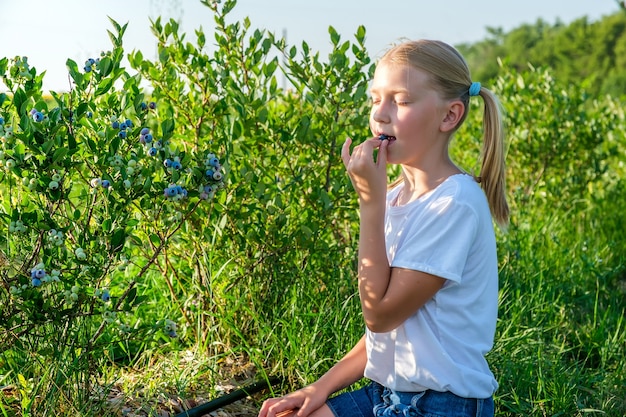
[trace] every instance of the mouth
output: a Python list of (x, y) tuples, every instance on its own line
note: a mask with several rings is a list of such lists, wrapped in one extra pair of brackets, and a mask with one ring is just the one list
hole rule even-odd
[(387, 140), (391, 142), (396, 140), (396, 137), (394, 136), (387, 135), (383, 133), (381, 133), (378, 137), (379, 140)]

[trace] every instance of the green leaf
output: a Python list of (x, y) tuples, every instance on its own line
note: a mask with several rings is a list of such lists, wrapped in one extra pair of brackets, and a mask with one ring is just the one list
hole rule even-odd
[(109, 91), (113, 84), (113, 79), (111, 78), (104, 78), (99, 84), (94, 94), (95, 95), (97, 96), (102, 95)]
[(161, 244), (161, 238), (156, 234), (154, 233), (150, 235), (150, 241), (156, 246), (162, 245)]
[(27, 101), (27, 97), (26, 94), (22, 88), (18, 88), (15, 93), (13, 99), (13, 103), (16, 109), (19, 113), (21, 113), (26, 109), (22, 109), (22, 108)]
[(83, 87), (84, 76), (83, 75), (79, 70), (77, 63), (71, 59), (67, 59), (66, 62), (66, 67), (68, 68), (69, 74), (72, 79), (76, 84), (79, 89), (82, 89)]
[(167, 119), (162, 122), (161, 126), (162, 132), (162, 140), (164, 141), (170, 138), (171, 137), (174, 130), (175, 123), (173, 119)]
[(61, 148), (58, 148), (54, 153), (52, 158), (52, 162), (54, 163), (58, 163), (58, 161), (64, 157), (69, 153), (69, 149), (65, 147)]
[(330, 35), (331, 39), (331, 41), (335, 46), (339, 43), (340, 37), (339, 33), (337, 32), (333, 26), (329, 26), (328, 31)]
[(126, 233), (124, 229), (123, 228), (119, 228), (114, 231), (112, 236), (111, 239), (111, 250), (114, 252), (121, 250), (125, 242), (126, 238)]
[(113, 64), (111, 58), (107, 57), (102, 57), (99, 62), (98, 65), (98, 69), (100, 73), (101, 77), (107, 77), (110, 73), (113, 68)]
[(366, 32), (366, 28), (364, 27), (366, 26), (360, 25), (357, 30), (356, 34), (356, 38), (359, 43), (363, 43), (365, 40)]

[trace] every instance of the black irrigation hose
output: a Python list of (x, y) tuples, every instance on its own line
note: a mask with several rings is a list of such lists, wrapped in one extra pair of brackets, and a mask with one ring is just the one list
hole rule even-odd
[(198, 417), (209, 413), (262, 390), (267, 388), (280, 382), (279, 378), (271, 377), (269, 379), (256, 382), (236, 390), (203, 404), (178, 414), (174, 417)]

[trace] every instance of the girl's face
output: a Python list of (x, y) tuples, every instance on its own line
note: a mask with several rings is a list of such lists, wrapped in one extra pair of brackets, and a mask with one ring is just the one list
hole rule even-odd
[(408, 65), (381, 62), (376, 69), (371, 88), (372, 106), (370, 116), (370, 128), (375, 137), (381, 134), (391, 136), (388, 146), (388, 162), (421, 167), (425, 161), (434, 161), (447, 153), (447, 138), (450, 134), (441, 131), (442, 124), (446, 117), (448, 106), (448, 102), (441, 99), (438, 93), (430, 87), (427, 74)]

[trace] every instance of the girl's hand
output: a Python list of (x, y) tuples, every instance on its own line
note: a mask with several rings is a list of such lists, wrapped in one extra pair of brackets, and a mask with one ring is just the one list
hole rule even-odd
[(288, 414), (288, 412), (292, 412), (291, 416), (306, 417), (321, 407), (325, 405), (328, 395), (317, 388), (313, 384), (282, 397), (267, 399), (262, 405), (258, 417), (274, 417)]
[[(369, 139), (354, 147), (351, 155), (350, 152), (350, 147), (352, 140), (347, 138), (342, 148), (341, 156), (352, 183), (359, 197), (361, 204), (373, 202), (384, 203), (385, 199), (387, 184), (387, 173), (386, 169), (388, 140), (380, 140), (378, 137)], [(374, 158), (374, 150), (378, 148), (378, 155), (376, 161)]]

